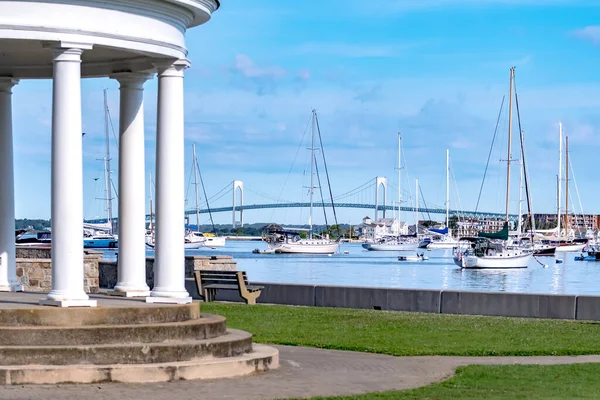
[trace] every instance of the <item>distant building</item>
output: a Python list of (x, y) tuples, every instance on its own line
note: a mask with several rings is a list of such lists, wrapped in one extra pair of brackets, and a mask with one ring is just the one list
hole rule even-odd
[(480, 232), (496, 232), (501, 230), (504, 226), (505, 220), (501, 218), (485, 218), (483, 219), (471, 218), (469, 219), (463, 219), (457, 222), (457, 236), (476, 236)]
[(368, 216), (363, 218), (363, 223), (355, 227), (356, 234), (363, 239), (370, 239), (381, 236), (392, 235), (407, 235), (409, 231), (407, 223), (393, 218), (380, 218), (374, 221)]
[[(595, 231), (600, 228), (600, 215), (592, 214), (569, 214), (569, 225), (572, 230), (576, 232), (585, 232), (588, 228)], [(557, 216), (555, 212), (554, 214), (534, 214), (534, 218), (537, 229), (551, 229), (557, 227)], [(564, 227), (566, 220), (564, 215), (561, 215), (561, 226)], [(524, 215), (524, 219), (528, 218)]]

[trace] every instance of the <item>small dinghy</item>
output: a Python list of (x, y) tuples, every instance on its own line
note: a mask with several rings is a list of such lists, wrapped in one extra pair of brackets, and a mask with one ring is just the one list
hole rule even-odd
[(272, 249), (268, 249), (262, 250), (264, 249), (259, 249), (257, 248), (252, 251), (253, 254), (275, 254), (275, 251)]
[(428, 258), (430, 257), (423, 255), (425, 254), (418, 254), (418, 253), (415, 255), (402, 255), (398, 256), (398, 261), (422, 261), (430, 259)]

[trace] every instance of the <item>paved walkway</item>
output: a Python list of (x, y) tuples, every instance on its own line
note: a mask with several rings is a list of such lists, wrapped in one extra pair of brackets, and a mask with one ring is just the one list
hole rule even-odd
[(7, 386), (0, 387), (0, 396), (3, 400), (42, 399), (84, 399), (89, 400), (118, 398), (153, 400), (176, 399), (272, 399), (359, 394), (380, 391), (415, 388), (443, 380), (453, 375), (456, 367), (473, 364), (555, 364), (600, 362), (600, 355), (555, 357), (447, 357), (437, 356), (415, 357), (395, 357), (372, 354), (296, 347), (276, 346), (280, 349), (281, 366), (278, 370), (241, 378), (205, 381), (184, 381), (156, 384), (126, 384)]

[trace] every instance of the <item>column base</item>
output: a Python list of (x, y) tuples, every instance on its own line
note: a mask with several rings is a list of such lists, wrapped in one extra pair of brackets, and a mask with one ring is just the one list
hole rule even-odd
[(150, 297), (146, 297), (146, 303), (161, 303), (182, 304), (188, 304), (192, 302), (192, 297), (154, 297), (148, 296)]
[(62, 308), (71, 307), (97, 307), (97, 300), (54, 300), (46, 298), (39, 300), (39, 304), (45, 306), (64, 307)]
[(134, 297), (146, 297), (150, 296), (150, 291), (148, 290), (129, 290), (123, 291), (113, 290), (115, 289), (107, 291), (107, 295), (112, 296), (125, 297), (129, 298)]
[(20, 292), (24, 290), (24, 288), (22, 285), (18, 284), (11, 284), (9, 285), (4, 285), (0, 286), (0, 292)]

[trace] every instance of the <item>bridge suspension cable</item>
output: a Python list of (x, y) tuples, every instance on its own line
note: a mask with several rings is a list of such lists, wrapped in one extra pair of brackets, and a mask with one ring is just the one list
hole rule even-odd
[[(210, 201), (212, 201), (218, 197), (216, 196), (218, 196), (224, 192), (227, 194), (232, 190), (231, 183), (229, 183), (226, 185), (220, 190), (207, 199)], [(219, 199), (223, 197), (222, 196), (217, 198)]]
[(358, 187), (351, 190), (340, 195), (334, 197), (335, 200), (339, 200), (347, 198), (353, 195), (357, 194), (363, 190), (371, 188), (373, 184), (373, 179), (370, 179), (370, 180), (366, 182)]
[(291, 201), (285, 200), (281, 200), (269, 195), (259, 191), (246, 186), (245, 189), (246, 190), (255, 194), (261, 197), (269, 200), (274, 201), (277, 203), (292, 203)]

